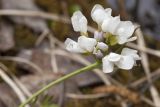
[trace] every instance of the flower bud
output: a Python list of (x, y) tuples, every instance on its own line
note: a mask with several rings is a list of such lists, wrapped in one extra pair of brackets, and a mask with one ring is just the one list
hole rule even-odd
[(105, 50), (106, 52), (108, 48), (108, 44), (107, 46), (106, 44), (102, 42), (98, 42), (97, 47), (99, 49), (103, 51), (104, 52)]
[(98, 51), (95, 47), (93, 53), (96, 57), (96, 58), (100, 59), (103, 58), (104, 55), (103, 54), (101, 51), (101, 50), (98, 49)]
[(95, 31), (94, 34), (94, 38), (98, 41), (103, 41), (104, 37), (103, 39), (103, 32), (101, 32)]

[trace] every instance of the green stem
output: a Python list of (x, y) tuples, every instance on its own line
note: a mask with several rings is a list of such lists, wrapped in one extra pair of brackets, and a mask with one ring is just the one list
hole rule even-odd
[(69, 79), (69, 78), (81, 73), (85, 71), (87, 71), (95, 68), (99, 66), (100, 64), (100, 62), (95, 62), (97, 63), (94, 63), (90, 65), (83, 68), (79, 69), (64, 76), (50, 83), (46, 86), (41, 89), (35, 93), (23, 103), (18, 107), (25, 107), (25, 105), (26, 105), (34, 99), (45, 91), (52, 87), (53, 86), (67, 79)]

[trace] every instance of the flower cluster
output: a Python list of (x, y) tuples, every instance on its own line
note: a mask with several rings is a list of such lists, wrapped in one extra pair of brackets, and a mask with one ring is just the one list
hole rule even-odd
[(124, 46), (125, 43), (136, 40), (136, 37), (132, 37), (133, 33), (134, 33), (135, 27), (132, 22), (128, 21), (122, 21), (120, 20), (120, 16), (112, 17), (111, 14), (112, 10), (109, 8), (104, 9), (101, 5), (97, 4), (92, 8), (91, 14), (92, 20), (96, 22), (98, 26), (98, 30), (94, 32), (94, 38), (92, 38), (88, 37), (87, 28), (87, 23), (88, 23), (86, 18), (80, 11), (76, 11), (73, 15), (71, 19), (73, 27), (75, 32), (80, 32), (81, 36), (80, 35), (77, 42), (71, 39), (67, 38), (65, 42), (66, 48), (68, 51), (78, 53), (88, 53), (92, 54), (98, 59), (102, 61), (103, 65), (103, 72), (108, 73), (112, 72), (114, 70), (114, 66), (116, 66), (121, 69), (129, 70), (130, 69), (136, 64), (136, 60), (140, 60), (140, 58), (137, 53), (137, 50), (135, 50), (127, 48), (120, 49), (121, 53), (118, 53), (117, 50), (114, 51), (113, 47), (117, 46), (119, 47)]

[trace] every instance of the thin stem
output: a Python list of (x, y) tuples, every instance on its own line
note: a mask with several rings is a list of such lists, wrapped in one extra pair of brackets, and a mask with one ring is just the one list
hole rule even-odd
[(94, 63), (90, 65), (83, 68), (77, 70), (73, 72), (71, 72), (71, 73), (64, 76), (50, 83), (46, 86), (41, 89), (35, 93), (23, 103), (18, 107), (25, 107), (25, 105), (26, 105), (34, 99), (45, 91), (52, 87), (53, 86), (63, 81), (72, 77), (85, 71), (88, 71), (97, 67), (102, 63), (99, 62), (95, 62), (97, 63)]

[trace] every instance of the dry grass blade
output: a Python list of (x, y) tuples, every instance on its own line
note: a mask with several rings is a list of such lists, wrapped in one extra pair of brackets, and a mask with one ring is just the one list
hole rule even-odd
[(93, 94), (84, 94), (86, 95), (81, 94), (67, 93), (66, 92), (66, 96), (69, 98), (76, 99), (95, 99), (102, 98), (107, 96), (109, 95), (101, 93)]
[(55, 42), (53, 36), (54, 35), (49, 34), (49, 32), (48, 31), (44, 31), (39, 37), (36, 42), (36, 46), (40, 44), (45, 38), (46, 36), (48, 38), (50, 46), (50, 50), (51, 62), (51, 66), (52, 70), (54, 73), (58, 73), (58, 67), (55, 54), (54, 55), (55, 46)]
[[(11, 76), (13, 80), (17, 85), (23, 92), (26, 96), (30, 97), (32, 94), (26, 87), (24, 84), (23, 86), (23, 84), (15, 75), (11, 73), (11, 75), (9, 76)], [(4, 71), (10, 71), (8, 69), (4, 64), (0, 63), (1, 69), (2, 67)]]
[(50, 52), (51, 56), (51, 64), (52, 70), (54, 73), (58, 73), (58, 66), (56, 61), (56, 57), (54, 53), (55, 47), (55, 43), (54, 39), (52, 35), (49, 35), (48, 37), (50, 44), (50, 48), (51, 54)]
[(17, 62), (24, 63), (30, 66), (35, 69), (38, 73), (42, 74), (43, 72), (40, 67), (37, 66), (37, 65), (30, 61), (23, 58), (18, 57), (4, 56), (2, 57), (1, 55), (0, 59), (3, 60), (8, 60)]
[[(25, 102), (26, 100), (26, 98), (24, 94), (23, 93), (13, 81), (14, 80), (10, 79), (10, 78), (0, 67), (0, 75), (3, 80), (12, 88), (17, 95), (21, 102)], [(31, 107), (28, 105), (26, 105), (26, 107)]]
[(32, 93), (27, 89), (25, 85), (23, 85), (23, 84), (16, 76), (12, 75), (13, 80), (14, 80), (18, 87), (22, 90), (24, 94), (28, 97), (32, 96)]
[(44, 39), (49, 33), (49, 31), (45, 30), (42, 32), (42, 35), (41, 33), (36, 41), (35, 46), (38, 46)]
[[(155, 104), (155, 106), (159, 107), (158, 106), (160, 105), (160, 99), (159, 94), (156, 88), (152, 83), (152, 81), (149, 67), (149, 63), (147, 62), (149, 62), (147, 54), (144, 52), (140, 52), (140, 53), (142, 60), (141, 61), (145, 72), (147, 77), (147, 79), (149, 83), (150, 85), (151, 83), (150, 89), (151, 95)], [(135, 32), (138, 38), (138, 44), (140, 48), (141, 46), (142, 50), (145, 46), (145, 43), (142, 32), (139, 28), (136, 32)]]
[(23, 10), (16, 10), (7, 9), (3, 10), (0, 10), (0, 15), (3, 16), (1, 15), (8, 16), (6, 15), (13, 16), (20, 16), (27, 17), (25, 16), (29, 17), (27, 16), (32, 17), (37, 17), (41, 18), (46, 19), (57, 21), (65, 23), (70, 23), (70, 21), (67, 17), (63, 16), (61, 16), (54, 14), (47, 13), (39, 11), (35, 11)]

